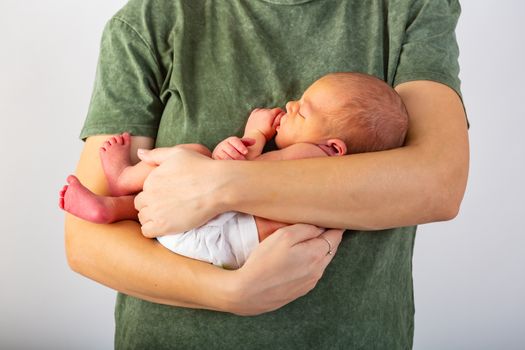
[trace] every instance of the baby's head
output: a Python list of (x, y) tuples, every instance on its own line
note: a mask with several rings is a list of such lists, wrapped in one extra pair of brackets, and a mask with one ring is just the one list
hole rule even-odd
[(291, 101), (286, 104), (286, 114), (281, 119), (277, 128), (276, 143), (280, 149), (300, 142), (312, 143), (329, 146), (332, 154), (341, 155), (384, 150), (402, 146), (406, 134), (408, 123), (408, 116), (401, 98), (390, 86), (378, 78), (360, 73), (331, 73), (314, 82), (304, 93), (299, 101)]

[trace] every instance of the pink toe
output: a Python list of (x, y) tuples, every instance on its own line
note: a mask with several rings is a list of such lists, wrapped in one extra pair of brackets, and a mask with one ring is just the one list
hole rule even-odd
[(68, 183), (69, 184), (78, 183), (79, 181), (77, 177), (73, 175), (69, 175), (66, 180)]

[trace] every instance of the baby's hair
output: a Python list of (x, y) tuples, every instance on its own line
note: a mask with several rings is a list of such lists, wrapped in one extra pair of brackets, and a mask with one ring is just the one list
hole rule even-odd
[(342, 84), (341, 88), (346, 92), (342, 97), (344, 101), (342, 109), (333, 120), (340, 136), (347, 146), (349, 154), (378, 151), (401, 147), (404, 142), (408, 126), (408, 115), (402, 100), (395, 90), (382, 80), (367, 74), (350, 72), (352, 73), (332, 73), (322, 79), (329, 78), (337, 84)]

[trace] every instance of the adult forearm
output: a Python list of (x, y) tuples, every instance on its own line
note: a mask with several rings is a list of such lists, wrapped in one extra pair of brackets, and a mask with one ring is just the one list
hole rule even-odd
[[(89, 223), (68, 215), (66, 219), (65, 232), (66, 253), (69, 265), (74, 271), (120, 292), (150, 301), (169, 305), (227, 311), (227, 302), (220, 297), (229, 291), (222, 293), (221, 288), (225, 287), (224, 280), (228, 271), (216, 268), (208, 264), (176, 255), (160, 246), (155, 240), (144, 238), (140, 232), (140, 225), (131, 221), (123, 221), (109, 225), (98, 225)], [(223, 283), (216, 283), (220, 279)]]
[[(238, 270), (232, 271), (219, 268), (207, 263), (182, 257), (169, 251), (152, 240), (145, 238), (139, 233), (136, 223), (129, 221), (108, 225), (96, 225), (68, 216), (66, 220), (66, 250), (69, 264), (73, 270), (91, 279), (129, 295), (153, 302), (176, 306), (206, 309), (234, 313), (240, 315), (255, 315), (274, 310), (304, 295), (314, 288), (326, 267), (334, 256), (342, 237), (342, 232), (337, 230), (325, 231), (316, 227), (302, 224), (285, 227), (277, 231), (254, 250), (245, 265)], [(333, 254), (326, 254), (326, 238), (332, 243)]]
[[(416, 148), (406, 147), (405, 148), (382, 152), (354, 155), (345, 157), (317, 158), (281, 162), (239, 163), (234, 164), (236, 177), (232, 188), (231, 209), (285, 222), (305, 222), (325, 227), (363, 229), (381, 229), (449, 219), (454, 216), (461, 200), (462, 193), (461, 188), (464, 176), (459, 169), (440, 169), (451, 174), (436, 177), (437, 170), (428, 156)], [(453, 190), (454, 185), (451, 179), (458, 177), (457, 190)]]
[[(313, 288), (334, 255), (326, 254), (326, 241), (320, 235), (331, 241), (334, 253), (341, 239), (342, 232), (335, 230), (325, 231), (311, 225), (296, 225), (282, 228), (263, 241), (252, 253), (244, 266), (234, 271), (224, 270), (206, 263), (176, 255), (143, 235), (148, 224), (153, 229), (148, 234), (158, 233), (181, 232), (180, 227), (164, 226), (165, 231), (155, 226), (156, 220), (149, 220), (147, 214), (168, 211), (170, 219), (176, 213), (175, 223), (180, 223), (190, 214), (195, 212), (193, 204), (184, 201), (183, 205), (175, 205), (176, 211), (171, 210), (171, 202), (166, 205), (161, 201), (154, 207), (155, 202), (146, 202), (141, 213), (147, 217), (149, 223), (141, 228), (135, 221), (123, 221), (108, 225), (100, 225), (89, 223), (66, 214), (65, 237), (68, 261), (72, 269), (94, 280), (124, 293), (153, 302), (179, 306), (223, 311), (244, 315), (253, 315), (274, 310), (305, 294)], [(189, 166), (180, 167), (177, 162), (174, 169), (164, 164), (153, 170), (149, 177), (160, 178), (168, 190), (153, 191), (153, 198), (157, 194), (163, 194), (162, 199), (174, 199), (182, 187), (173, 187), (172, 180), (184, 178), (190, 169), (198, 171), (200, 166), (215, 165), (226, 161), (215, 161), (201, 154), (175, 147), (160, 150), (162, 155), (166, 153), (189, 158)], [(88, 137), (78, 165), (76, 175), (95, 194), (106, 195), (108, 190), (98, 156), (98, 149), (108, 136), (101, 135)], [(135, 137), (132, 141), (132, 157), (138, 148), (149, 148), (153, 143), (151, 139)], [(204, 179), (203, 185), (197, 184), (198, 189), (205, 189), (221, 176), (214, 172), (202, 172), (209, 175), (212, 179)], [(180, 176), (174, 176), (172, 170), (180, 171)], [(152, 194), (146, 194), (143, 198), (148, 199)], [(162, 177), (165, 172), (169, 174), (166, 178)]]
[(271, 162), (231, 163), (231, 172), (223, 171), (232, 176), (226, 189), (227, 208), (245, 212), (283, 222), (306, 222), (326, 227), (364, 229), (381, 229), (451, 219), (457, 214), (465, 190), (469, 164), (468, 138), (464, 111), (460, 100), (455, 92), (445, 85), (426, 81), (403, 83), (396, 88), (404, 102), (410, 117), (408, 134), (405, 147), (387, 151), (336, 157), (287, 161), (279, 163)]
[[(228, 286), (223, 282), (214, 284), (217, 278), (227, 277), (224, 271), (204, 263), (176, 255), (159, 245), (155, 240), (147, 239), (142, 235), (140, 225), (133, 221), (123, 221), (107, 225), (100, 225), (87, 222), (66, 213), (65, 230), (65, 246), (69, 264), (74, 271), (121, 292), (151, 301), (165, 304), (210, 309), (222, 309), (224, 306), (219, 297), (228, 293), (221, 288)], [(99, 148), (110, 135), (90, 136), (84, 146), (76, 173), (84, 185), (97, 194), (108, 195), (106, 180), (99, 159)], [(143, 137), (132, 137), (132, 158), (134, 158), (138, 147), (150, 149), (154, 140)]]

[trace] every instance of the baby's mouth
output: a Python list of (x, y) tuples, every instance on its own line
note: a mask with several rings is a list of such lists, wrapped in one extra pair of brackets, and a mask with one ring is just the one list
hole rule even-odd
[(284, 120), (284, 119), (286, 116), (286, 114), (283, 114), (278, 116), (275, 122), (277, 132), (279, 130), (281, 125)]
[(286, 113), (280, 113), (275, 119), (273, 122), (273, 124), (275, 127), (275, 131), (279, 132), (279, 130), (281, 127), (282, 122), (284, 121), (284, 117), (286, 117)]

